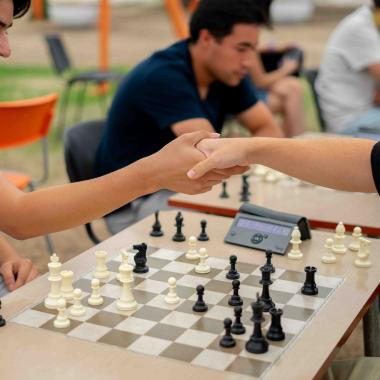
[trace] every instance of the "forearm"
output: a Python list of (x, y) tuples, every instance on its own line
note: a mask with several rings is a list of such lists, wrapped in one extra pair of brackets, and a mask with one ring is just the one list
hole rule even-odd
[[(139, 196), (153, 192), (157, 190), (154, 181), (155, 175), (152, 171), (147, 158), (139, 161), (125, 168), (105, 176), (91, 180), (72, 184), (43, 189), (29, 193), (20, 192), (8, 186), (8, 192), (13, 192), (5, 206), (0, 209), (0, 229), (17, 238), (22, 239), (70, 228), (100, 217), (107, 213), (124, 205)], [(6, 183), (1, 183), (3, 187), (8, 185)]]
[(248, 162), (261, 164), (303, 180), (323, 186), (347, 191), (370, 192), (377, 192), (374, 182), (371, 169), (371, 152), (374, 145), (374, 141), (344, 138), (318, 139), (305, 140), (291, 139), (272, 139), (260, 138), (247, 141)]

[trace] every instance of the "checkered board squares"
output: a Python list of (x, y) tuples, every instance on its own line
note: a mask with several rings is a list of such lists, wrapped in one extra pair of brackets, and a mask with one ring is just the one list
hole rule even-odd
[[(149, 247), (148, 252), (149, 273), (143, 274), (136, 274), (133, 293), (139, 308), (134, 311), (119, 311), (116, 307), (116, 301), (120, 295), (121, 287), (116, 277), (121, 260), (120, 255), (109, 260), (108, 267), (111, 272), (110, 278), (101, 281), (101, 291), (105, 302), (99, 306), (89, 306), (87, 301), (91, 290), (91, 270), (73, 285), (83, 290), (83, 303), (87, 309), (86, 315), (79, 317), (70, 317), (71, 321), (70, 327), (63, 329), (57, 329), (52, 325), (57, 311), (44, 308), (43, 301), (14, 317), (12, 321), (24, 325), (65, 334), (69, 336), (94, 342), (108, 344), (139, 353), (181, 361), (187, 364), (236, 374), (241, 378), (258, 379), (264, 377), (266, 373), (297, 338), (341, 283), (344, 279), (319, 275), (315, 276), (320, 293), (316, 296), (305, 296), (301, 294), (301, 288), (305, 277), (304, 273), (277, 268), (272, 277), (273, 283), (270, 288), (270, 293), (277, 307), (281, 307), (284, 312), (282, 323), (287, 338), (281, 342), (270, 342), (269, 351), (262, 355), (252, 355), (245, 350), (245, 344), (253, 331), (251, 303), (257, 292), (261, 292), (261, 273), (257, 265), (239, 262), (237, 268), (240, 274), (241, 287), (240, 292), (244, 302), (242, 319), (247, 329), (245, 335), (235, 336), (237, 345), (230, 349), (220, 347), (219, 342), (223, 333), (223, 320), (227, 317), (233, 318), (233, 308), (227, 304), (232, 291), (231, 281), (224, 277), (229, 268), (229, 260), (209, 257), (208, 262), (211, 266), (211, 272), (207, 274), (199, 274), (194, 271), (195, 264), (187, 260), (184, 252), (159, 248)], [(206, 313), (194, 313), (192, 307), (197, 298), (195, 288), (200, 284), (205, 286), (205, 300), (209, 308)], [(177, 280), (177, 293), (181, 301), (175, 305), (167, 305), (164, 300), (168, 290), (167, 279), (174, 276)], [(263, 333), (267, 333), (270, 323), (270, 315), (266, 312)]]

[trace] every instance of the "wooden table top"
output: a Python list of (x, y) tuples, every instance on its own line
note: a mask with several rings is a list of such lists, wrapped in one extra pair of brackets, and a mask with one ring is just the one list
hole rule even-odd
[[(41, 379), (120, 379), (124, 378), (159, 379), (203, 379), (207, 380), (238, 379), (236, 375), (195, 366), (172, 360), (144, 355), (97, 343), (80, 340), (44, 330), (19, 325), (9, 321), (14, 316), (46, 296), (49, 290), (47, 273), (31, 283), (3, 298), (2, 314), (8, 321), (7, 325), (0, 329), (0, 338), (2, 349), (0, 360), (0, 378), (16, 380)], [(297, 380), (319, 377), (335, 356), (338, 346), (346, 340), (369, 306), (379, 287), (380, 255), (380, 241), (372, 241), (372, 268), (360, 269), (353, 265), (354, 254), (349, 252), (339, 257), (338, 263), (331, 265), (321, 263), (320, 258), (326, 238), (331, 237), (330, 233), (319, 231), (313, 231), (313, 239), (302, 244), (304, 258), (299, 261), (290, 261), (285, 257), (276, 255), (273, 259), (275, 266), (302, 272), (306, 265), (316, 265), (320, 275), (341, 277), (345, 279), (293, 344), (281, 357), (275, 365), (267, 374), (266, 379)], [(187, 243), (174, 243), (171, 238), (175, 231), (173, 223), (176, 212), (161, 212), (160, 219), (165, 235), (159, 238), (150, 237), (149, 232), (153, 223), (153, 217), (149, 217), (96, 246), (64, 264), (62, 269), (72, 269), (76, 280), (94, 266), (94, 250), (107, 250), (110, 256), (118, 254), (120, 249), (143, 241), (152, 246), (187, 251)], [(231, 223), (231, 219), (210, 215), (207, 216), (210, 241), (204, 243), (210, 256), (228, 258), (231, 253), (237, 254), (242, 262), (262, 265), (264, 258), (263, 252), (225, 244), (223, 239)], [(199, 221), (205, 216), (195, 213), (184, 212), (185, 227), (184, 232), (187, 236), (199, 234)]]
[[(267, 183), (252, 175), (249, 179), (251, 196), (249, 202), (256, 205), (282, 212), (304, 216), (308, 218), (312, 228), (318, 228), (335, 229), (337, 224), (342, 221), (348, 231), (352, 231), (355, 226), (361, 226), (364, 233), (375, 236), (380, 236), (380, 200), (377, 194), (354, 193), (337, 191), (317, 186), (300, 184), (286, 180), (281, 180), (275, 183)], [(209, 192), (197, 195), (187, 195), (178, 193), (170, 198), (168, 202), (171, 206), (195, 210), (225, 216), (235, 216), (242, 204), (239, 194), (241, 190), (241, 176), (234, 176), (228, 180), (227, 191), (230, 196), (227, 200), (219, 197), (222, 191), (221, 185), (216, 186)]]

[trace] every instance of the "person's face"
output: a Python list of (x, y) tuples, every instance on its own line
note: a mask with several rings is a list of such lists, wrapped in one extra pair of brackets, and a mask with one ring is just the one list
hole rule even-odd
[(0, 0), (0, 56), (6, 58), (10, 56), (11, 50), (9, 44), (7, 32), (8, 28), (12, 25), (13, 15), (13, 0)]
[(207, 45), (206, 50), (206, 67), (210, 74), (218, 80), (230, 86), (237, 86), (248, 73), (253, 63), (255, 52), (257, 46), (259, 34), (259, 27), (251, 24), (238, 24), (234, 26), (231, 34), (220, 40), (215, 39), (207, 30), (202, 31), (202, 37)]

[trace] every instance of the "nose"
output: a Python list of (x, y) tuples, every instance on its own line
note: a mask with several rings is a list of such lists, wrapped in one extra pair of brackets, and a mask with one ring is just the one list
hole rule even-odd
[(254, 56), (256, 53), (252, 51), (248, 51), (244, 56), (242, 60), (242, 66), (246, 69), (250, 69), (252, 67), (254, 60)]
[(11, 50), (9, 44), (8, 37), (6, 33), (7, 32), (1, 32), (0, 37), (0, 56), (6, 58), (8, 58), (11, 54)]

